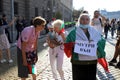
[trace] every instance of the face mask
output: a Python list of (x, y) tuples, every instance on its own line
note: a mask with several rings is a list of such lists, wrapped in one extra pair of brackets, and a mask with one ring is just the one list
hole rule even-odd
[(89, 25), (83, 25), (81, 23), (79, 27), (83, 29), (86, 29), (90, 27)]

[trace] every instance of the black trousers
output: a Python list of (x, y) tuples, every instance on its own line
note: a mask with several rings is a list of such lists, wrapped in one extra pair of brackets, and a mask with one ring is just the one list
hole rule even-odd
[(97, 64), (81, 65), (79, 64), (72, 64), (72, 70), (73, 80), (96, 80), (96, 76)]
[(23, 66), (23, 63), (22, 54), (21, 50), (17, 47), (17, 58), (18, 70), (18, 77), (23, 78), (27, 78), (29, 73), (28, 67), (27, 66)]

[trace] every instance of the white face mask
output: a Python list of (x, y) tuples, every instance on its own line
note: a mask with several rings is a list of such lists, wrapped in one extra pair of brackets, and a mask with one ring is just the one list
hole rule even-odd
[(85, 29), (89, 28), (91, 26), (87, 25), (83, 25), (81, 23), (79, 27)]

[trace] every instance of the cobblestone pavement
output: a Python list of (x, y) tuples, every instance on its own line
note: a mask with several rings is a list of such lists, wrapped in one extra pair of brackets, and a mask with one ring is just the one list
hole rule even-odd
[[(52, 75), (51, 69), (49, 61), (48, 51), (48, 47), (44, 47), (42, 46), (45, 41), (44, 37), (43, 39), (40, 39), (39, 41), (39, 45), (40, 45), (38, 49), (40, 50), (38, 50), (39, 52), (39, 59), (36, 66), (37, 66), (37, 80), (53, 80)], [(17, 76), (17, 66), (16, 62), (17, 64), (16, 59), (16, 49), (14, 46), (12, 49), (11, 47), (12, 58), (14, 59), (14, 63), (13, 64), (3, 63), (5, 64), (0, 64), (0, 80), (20, 80)], [(98, 64), (97, 69), (98, 67), (97, 72), (97, 80), (120, 80), (120, 70), (115, 68), (114, 66), (109, 66), (110, 73), (105, 72), (101, 66), (101, 65)], [(107, 40), (106, 46), (105, 49), (106, 53), (106, 57), (107, 61), (110, 61), (112, 59), (114, 52), (114, 48), (116, 41), (116, 39), (111, 39), (111, 38), (110, 36)], [(70, 59), (66, 58), (66, 55), (64, 58), (63, 71), (64, 69), (65, 80), (72, 80), (72, 73)], [(26, 80), (32, 80), (32, 78), (30, 77)]]

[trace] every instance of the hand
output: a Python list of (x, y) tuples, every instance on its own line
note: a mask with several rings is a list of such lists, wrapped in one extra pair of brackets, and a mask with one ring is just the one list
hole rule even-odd
[(25, 60), (23, 60), (23, 65), (26, 66), (27, 66), (27, 61)]
[(120, 49), (120, 45), (119, 44), (118, 49)]

